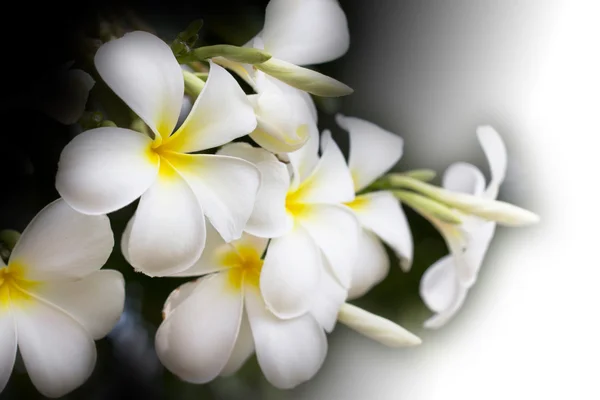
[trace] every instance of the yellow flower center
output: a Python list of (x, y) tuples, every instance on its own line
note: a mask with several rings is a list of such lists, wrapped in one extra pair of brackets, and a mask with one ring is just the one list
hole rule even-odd
[(363, 196), (356, 196), (354, 200), (344, 204), (354, 210), (358, 210), (364, 207), (369, 203), (369, 199), (367, 197)]
[(224, 267), (230, 269), (227, 271), (230, 285), (236, 290), (240, 290), (243, 284), (249, 284), (255, 287), (259, 287), (260, 274), (263, 266), (263, 261), (260, 254), (252, 247), (241, 245), (237, 245), (234, 250), (227, 251), (223, 254), (221, 262)]
[(25, 279), (24, 267), (21, 264), (13, 262), (6, 267), (0, 269), (0, 311), (6, 311), (9, 306), (16, 306), (21, 307), (26, 306), (33, 301), (29, 291), (39, 285), (39, 282), (32, 281)]

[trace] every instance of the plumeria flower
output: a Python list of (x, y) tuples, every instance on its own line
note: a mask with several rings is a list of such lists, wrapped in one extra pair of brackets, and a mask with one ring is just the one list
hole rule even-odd
[[(463, 222), (458, 226), (445, 223), (430, 217), (431, 222), (440, 230), (452, 254), (443, 257), (428, 268), (421, 279), (420, 292), (425, 304), (436, 314), (424, 323), (427, 328), (439, 328), (449, 321), (463, 305), (469, 289), (475, 282), (480, 268), (495, 231), (496, 223), (465, 214), (462, 218)], [(493, 200), (497, 197), (499, 188), (505, 177), (507, 163), (506, 148), (499, 134), (490, 125), (477, 128), (477, 135), (490, 166), (491, 180), (486, 188), (484, 174), (476, 167), (467, 163), (459, 162), (448, 167), (443, 176), (443, 187), (450, 191), (470, 194), (479, 197)]]
[[(348, 298), (360, 297), (376, 284), (385, 278), (389, 270), (389, 261), (382, 241), (388, 245), (400, 259), (402, 270), (409, 271), (412, 262), (413, 252), (412, 236), (408, 222), (399, 201), (388, 191), (376, 191), (356, 196), (354, 200), (346, 204), (354, 213), (362, 225), (357, 255), (357, 261), (354, 265), (353, 280)], [(336, 118), (338, 125), (348, 132), (350, 139), (349, 163), (354, 190), (358, 193), (382, 176), (398, 162), (403, 152), (403, 142), (402, 138), (367, 121), (338, 114)]]
[[(327, 351), (327, 344), (324, 328), (311, 312), (293, 318), (280, 319), (269, 310), (260, 289), (260, 281), (264, 263), (262, 256), (267, 250), (268, 240), (245, 234), (238, 240), (226, 244), (209, 226), (205, 252), (196, 264), (177, 276), (196, 276), (210, 274), (197, 280), (183, 284), (170, 295), (165, 304), (163, 315), (164, 319), (156, 335), (156, 350), (161, 361), (168, 369), (185, 381), (196, 383), (205, 383), (219, 376), (226, 376), (235, 373), (255, 351), (260, 366), (268, 381), (278, 388), (291, 388), (311, 378), (321, 366)], [(326, 319), (329, 329), (335, 321), (341, 302), (332, 308), (323, 296), (316, 296), (312, 307), (319, 310), (318, 315)]]
[(91, 216), (78, 213), (61, 200), (57, 200), (44, 208), (31, 222), (21, 236), (13, 250), (7, 265), (0, 259), (0, 391), (4, 388), (11, 374), (18, 348), (33, 384), (46, 397), (60, 397), (84, 383), (91, 374), (96, 363), (96, 352), (94, 341), (105, 336), (119, 320), (124, 304), (124, 282), (121, 273), (111, 270), (100, 270), (110, 255), (114, 242), (109, 220), (105, 215)]
[[(349, 45), (349, 34), (346, 17), (337, 0), (271, 0), (266, 9), (264, 26), (261, 32), (246, 45), (269, 52), (273, 58), (268, 62), (291, 63), (297, 65), (319, 64), (337, 59), (347, 52)], [(250, 135), (259, 145), (273, 152), (289, 152), (299, 149), (310, 136), (307, 130), (307, 119), (311, 116), (316, 122), (316, 108), (309, 94), (293, 87), (253, 67), (219, 58), (218, 62), (236, 72), (258, 93), (251, 98), (258, 120), (257, 129)], [(317, 85), (320, 77), (314, 76), (312, 80)]]
[(151, 277), (185, 270), (198, 260), (203, 250), (206, 232), (204, 215), (227, 242), (239, 238), (252, 211), (260, 180), (260, 173), (254, 165), (242, 159), (227, 156), (190, 153), (217, 147), (254, 130), (256, 121), (252, 107), (235, 79), (221, 67), (212, 63), (206, 84), (196, 100), (190, 113), (179, 129), (173, 133), (184, 97), (184, 83), (181, 69), (168, 45), (153, 35), (143, 32), (134, 32), (102, 45), (95, 57), (96, 68), (106, 83), (152, 130), (154, 138), (128, 129), (104, 127), (84, 132), (68, 144), (61, 155), (55, 186), (67, 203), (80, 212), (93, 215), (109, 213), (128, 205), (141, 196), (136, 212), (128, 224), (122, 239), (122, 250), (129, 263)]

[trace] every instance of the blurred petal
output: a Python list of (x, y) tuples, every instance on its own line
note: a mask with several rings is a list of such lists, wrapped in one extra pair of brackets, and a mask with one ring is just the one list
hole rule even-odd
[(191, 267), (199, 258), (205, 245), (206, 231), (203, 211), (193, 191), (182, 177), (163, 159), (158, 179), (142, 196), (137, 209), (128, 228), (122, 238), (122, 248), (127, 249), (124, 253), (129, 263), (136, 269), (150, 276), (163, 276), (183, 271)]
[(289, 318), (296, 317), (305, 313), (310, 309), (314, 295), (318, 289), (322, 269), (321, 252), (302, 226), (295, 226), (293, 230), (281, 237), (271, 240), (265, 257), (260, 279), (260, 289), (268, 309), (280, 318)]
[(507, 167), (507, 155), (506, 148), (502, 139), (498, 133), (490, 126), (481, 126), (477, 128), (477, 135), (489, 163), (491, 174), (491, 180), (485, 193), (485, 197), (495, 199), (497, 196), (499, 187), (505, 179)]
[(427, 307), (433, 311), (438, 313), (448, 309), (458, 295), (460, 287), (456, 274), (453, 256), (449, 255), (440, 259), (433, 264), (426, 270), (421, 279), (420, 286), (420, 295)]
[(368, 292), (371, 288), (382, 281), (387, 275), (389, 271), (390, 262), (384, 247), (378, 238), (371, 232), (362, 228), (358, 245), (357, 258), (352, 273), (352, 283), (348, 295), (348, 299), (354, 299), (362, 296)]
[(65, 146), (60, 157), (56, 179), (56, 187), (59, 193), (71, 207), (84, 214), (106, 214), (124, 207), (138, 198), (155, 181), (159, 166), (159, 159), (150, 152), (152, 140), (146, 136), (134, 131), (118, 128), (98, 128), (81, 133)]
[(32, 290), (37, 296), (63, 310), (82, 325), (94, 339), (98, 340), (106, 336), (118, 321), (123, 311), (125, 296), (124, 278), (120, 272), (113, 270), (99, 270), (84, 278), (77, 280), (68, 280), (53, 282)]
[(170, 313), (158, 329), (156, 336), (156, 351), (161, 362), (173, 373), (185, 381), (196, 383), (205, 383), (217, 377), (227, 363), (232, 353), (240, 327), (242, 316), (243, 297), (241, 291), (231, 290), (228, 274), (220, 273), (200, 279), (192, 293), (174, 309)]
[(308, 380), (313, 377), (323, 363), (327, 350), (327, 341), (323, 330), (309, 313), (296, 318), (283, 320), (270, 313), (257, 290), (247, 290), (245, 295), (246, 307), (254, 341), (259, 364), (267, 380), (276, 387), (282, 389), (288, 389)]
[(476, 167), (474, 165), (462, 162), (458, 162), (449, 166), (445, 171), (442, 180), (442, 186), (446, 189), (455, 192), (465, 193), (476, 196), (481, 196), (485, 189), (485, 179), (482, 172)]
[(462, 262), (456, 263), (457, 269), (457, 275), (462, 285), (468, 288), (472, 286), (475, 282), (483, 261), (495, 232), (496, 224), (491, 221), (479, 220), (469, 227), (465, 227), (467, 240), (467, 245), (464, 253), (453, 255), (462, 258)]
[(229, 360), (219, 375), (223, 376), (230, 376), (237, 372), (254, 352), (254, 343), (252, 333), (246, 313), (244, 312), (237, 339)]
[(412, 263), (413, 255), (413, 243), (411, 230), (405, 215), (399, 201), (394, 197), (392, 193), (385, 191), (378, 191), (359, 196), (353, 202), (348, 205), (355, 213), (362, 226), (372, 231), (391, 247), (401, 261), (401, 266), (404, 271), (408, 271)]
[(285, 165), (278, 161), (274, 155), (263, 149), (253, 147), (246, 143), (232, 143), (223, 147), (217, 154), (241, 158), (254, 164), (260, 170), (261, 180), (253, 210), (244, 230), (254, 236), (267, 237), (279, 237), (291, 229), (291, 221), (287, 214), (285, 206), (285, 200), (290, 183), (289, 173)]
[(11, 375), (15, 361), (17, 350), (17, 339), (15, 323), (12, 313), (8, 310), (1, 309), (0, 314), (0, 338), (3, 338), (0, 341), (0, 392), (3, 391)]
[(359, 191), (363, 189), (380, 177), (397, 164), (403, 153), (403, 139), (399, 136), (383, 129), (373, 123), (357, 118), (344, 116), (338, 113), (335, 118), (338, 125), (349, 133), (350, 141), (349, 166), (353, 177), (355, 190)]
[(244, 160), (233, 157), (217, 155), (191, 155), (170, 153), (169, 160), (173, 166), (183, 177), (191, 187), (201, 205), (207, 218), (227, 243), (240, 237), (253, 210), (260, 183), (260, 172), (256, 166)]
[(163, 139), (168, 137), (176, 126), (184, 94), (184, 82), (181, 69), (169, 46), (159, 38), (147, 32), (137, 31), (125, 34), (122, 38), (105, 43), (98, 49), (94, 60), (97, 71), (106, 83), (152, 130), (156, 134), (161, 135)]
[[(337, 316), (340, 308), (346, 300), (347, 292), (334, 278), (328, 270), (330, 268), (326, 268), (321, 275), (321, 278), (318, 290), (314, 297), (311, 312), (313, 316), (326, 332), (331, 332), (334, 328), (337, 321)], [(323, 260), (324, 264), (328, 261)]]
[(265, 49), (274, 56), (299, 65), (318, 64), (336, 59), (345, 54), (349, 46), (349, 34), (346, 17), (338, 2), (329, 0), (304, 0), (300, 1), (276, 0), (271, 0), (267, 6), (262, 37)]
[(35, 280), (49, 280), (67, 277), (83, 277), (99, 269), (105, 264), (113, 249), (114, 241), (109, 219), (106, 215), (91, 216), (78, 213), (67, 205), (65, 201), (60, 199), (51, 203), (36, 215), (22, 234), (11, 255), (10, 264), (17, 263), (25, 267), (28, 279)]
[(413, 346), (421, 344), (421, 339), (407, 330), (391, 321), (357, 307), (350, 304), (344, 304), (341, 309), (338, 317), (340, 322), (353, 329), (361, 334), (390, 347), (400, 347)]
[(180, 128), (162, 144), (166, 148), (178, 152), (194, 152), (212, 148), (222, 145), (242, 136), (247, 135), (255, 129), (257, 123), (254, 111), (244, 92), (234, 78), (222, 67), (211, 62), (209, 76), (204, 87), (196, 100), (188, 117)]
[(332, 204), (352, 201), (354, 198), (354, 189), (351, 175), (343, 155), (338, 146), (333, 140), (329, 131), (324, 131), (322, 138), (322, 155), (311, 175), (302, 182), (297, 190), (292, 195), (295, 202), (302, 203), (325, 203)]
[(324, 205), (306, 205), (297, 219), (299, 224), (303, 227), (324, 254), (331, 266), (333, 274), (344, 288), (350, 287), (352, 277), (353, 265), (356, 261), (358, 240), (360, 228), (358, 221), (351, 211), (342, 206), (322, 204)]
[(35, 388), (45, 396), (54, 398), (62, 396), (70, 392), (84, 383), (92, 373), (96, 362), (96, 351), (94, 343), (88, 331), (74, 319), (61, 310), (42, 301), (35, 301), (34, 305), (28, 303), (28, 307), (15, 312), (15, 319), (17, 323), (18, 341), (19, 350), (30, 378)]

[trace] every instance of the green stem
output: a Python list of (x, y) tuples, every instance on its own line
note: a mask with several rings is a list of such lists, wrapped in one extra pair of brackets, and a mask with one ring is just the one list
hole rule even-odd
[(401, 190), (393, 190), (392, 192), (396, 198), (417, 211), (421, 214), (430, 215), (444, 222), (451, 224), (460, 224), (462, 221), (457, 212), (442, 204), (427, 197), (412, 192)]
[(199, 95), (206, 83), (199, 77), (195, 73), (183, 70), (185, 93), (191, 97), (195, 100)]

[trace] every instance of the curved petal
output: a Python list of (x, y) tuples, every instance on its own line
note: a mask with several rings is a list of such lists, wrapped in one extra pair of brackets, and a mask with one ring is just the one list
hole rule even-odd
[(495, 199), (497, 196), (499, 187), (505, 179), (507, 167), (507, 152), (503, 141), (499, 134), (490, 126), (481, 126), (477, 128), (477, 136), (489, 163), (491, 174), (491, 180), (485, 192), (484, 197)]
[(333, 274), (344, 288), (349, 288), (351, 283), (353, 267), (356, 260), (357, 245), (360, 231), (360, 227), (357, 219), (351, 211), (342, 206), (322, 204), (324, 205), (315, 205), (305, 206), (297, 220), (321, 250), (330, 264)]
[(162, 316), (163, 320), (167, 319), (173, 311), (193, 294), (196, 288), (200, 282), (204, 277), (202, 277), (185, 283), (176, 288), (170, 293), (165, 302), (163, 306), (162, 312)]
[(448, 309), (458, 296), (460, 291), (460, 285), (456, 274), (455, 263), (452, 256), (448, 255), (443, 257), (430, 266), (422, 276), (420, 284), (420, 294), (422, 299), (429, 309), (438, 313)]
[[(311, 311), (312, 315), (323, 329), (328, 332), (333, 331), (336, 323), (339, 310), (346, 300), (347, 292), (335, 279), (329, 271), (329, 266), (322, 272), (319, 288), (313, 299), (313, 305)], [(327, 261), (323, 260), (325, 266)]]
[(261, 180), (253, 210), (244, 230), (254, 236), (267, 237), (279, 237), (291, 229), (291, 221), (287, 214), (285, 206), (285, 200), (290, 183), (289, 173), (285, 165), (278, 161), (274, 155), (265, 150), (253, 147), (246, 143), (232, 143), (223, 147), (217, 154), (240, 158), (252, 163), (260, 170)]
[(214, 272), (221, 271), (230, 267), (224, 263), (224, 255), (229, 252), (234, 251), (234, 247), (230, 244), (226, 243), (221, 236), (210, 223), (206, 223), (206, 238), (205, 245), (201, 257), (189, 268), (181, 272), (170, 274), (170, 276), (184, 277), (193, 276), (199, 276)]
[(244, 313), (236, 342), (230, 357), (227, 363), (219, 375), (224, 376), (229, 376), (235, 373), (244, 365), (247, 360), (254, 352), (254, 343), (252, 333), (246, 313)]
[(286, 61), (300, 65), (319, 64), (336, 59), (346, 53), (349, 47), (349, 32), (346, 17), (338, 2), (329, 0), (271, 0), (267, 6), (262, 37), (265, 49), (273, 55)]
[(399, 201), (394, 197), (392, 193), (385, 191), (379, 191), (357, 196), (354, 202), (347, 204), (353, 210), (362, 226), (370, 230), (382, 239), (385, 243), (389, 245), (399, 258), (401, 267), (405, 272), (409, 270), (411, 266), (413, 257), (413, 244), (412, 235), (409, 224)]
[(216, 147), (248, 134), (254, 130), (257, 124), (253, 109), (244, 92), (234, 78), (223, 67), (211, 62), (209, 76), (204, 87), (195, 102), (188, 116), (180, 128), (162, 144), (168, 149), (178, 152), (194, 152)]
[(169, 153), (169, 161), (173, 166), (183, 177), (191, 187), (201, 205), (207, 218), (227, 243), (240, 237), (253, 210), (260, 183), (260, 171), (256, 166), (244, 160), (233, 157), (218, 155), (190, 155)]
[(483, 261), (495, 232), (496, 223), (492, 221), (479, 220), (475, 222), (474, 228), (470, 229), (466, 227), (467, 246), (463, 254), (455, 255), (455, 257), (462, 257), (462, 262), (456, 263), (457, 269), (457, 275), (462, 285), (468, 288), (472, 286), (475, 282)]
[(243, 297), (241, 291), (231, 290), (228, 274), (213, 274), (213, 275), (200, 279), (192, 293), (174, 309), (170, 313), (158, 329), (156, 336), (156, 348), (159, 359), (170, 371), (185, 381), (196, 383), (205, 383), (217, 377), (227, 363), (232, 353), (241, 324), (243, 304)]
[(413, 346), (421, 344), (421, 339), (416, 336), (399, 325), (391, 321), (350, 304), (344, 304), (340, 310), (339, 321), (349, 327), (363, 335), (390, 347), (398, 347)]
[(319, 132), (315, 121), (308, 123), (308, 138), (305, 144), (298, 150), (287, 154), (293, 174), (291, 185), (291, 189), (293, 190), (297, 189), (301, 182), (307, 179), (314, 170), (319, 161), (319, 157), (318, 153), (319, 147)]
[(56, 179), (56, 187), (59, 193), (72, 208), (86, 214), (106, 214), (124, 207), (138, 198), (155, 181), (159, 166), (159, 159), (150, 151), (152, 140), (146, 136), (134, 131), (118, 128), (98, 128), (81, 133), (65, 146), (60, 157)]
[(15, 318), (17, 326), (19, 350), (30, 378), (37, 390), (46, 396), (54, 398), (62, 396), (83, 384), (91, 374), (94, 368), (96, 360), (96, 351), (93, 340), (85, 328), (64, 312), (42, 301), (36, 301), (25, 309), (15, 311)]
[(181, 108), (184, 94), (184, 82), (181, 69), (169, 46), (159, 38), (147, 32), (138, 31), (125, 34), (122, 38), (105, 43), (99, 48), (95, 56), (94, 60), (97, 71), (105, 82), (152, 130), (157, 135), (167, 138), (173, 131), (176, 125)]
[(322, 137), (322, 155), (318, 163), (309, 177), (302, 182), (296, 191), (292, 194), (295, 202), (302, 203), (325, 203), (332, 204), (352, 201), (354, 198), (354, 189), (351, 175), (343, 155), (338, 146), (333, 140), (329, 131), (324, 131)]
[(347, 117), (341, 114), (336, 114), (336, 121), (341, 128), (348, 131), (350, 140), (349, 165), (353, 178), (355, 191), (360, 191), (377, 179), (382, 176), (395, 165), (400, 159), (403, 153), (403, 139), (399, 136), (383, 129), (373, 123), (354, 117)]
[(205, 222), (202, 209), (192, 190), (186, 182), (167, 162), (163, 160), (158, 179), (142, 196), (137, 209), (128, 228), (122, 238), (122, 248), (127, 249), (123, 253), (129, 263), (136, 269), (150, 276), (162, 276), (184, 271), (192, 266), (199, 258), (202, 253), (205, 243), (206, 233)]
[(455, 192), (465, 193), (476, 196), (481, 196), (485, 188), (485, 179), (482, 172), (476, 167), (474, 165), (462, 162), (458, 162), (451, 165), (445, 170), (441, 185), (446, 189)]
[(86, 215), (76, 212), (64, 201), (60, 199), (51, 203), (36, 215), (22, 234), (11, 255), (10, 264), (17, 263), (23, 266), (28, 279), (44, 281), (67, 277), (83, 277), (101, 268), (106, 262), (114, 246), (114, 240), (108, 217), (104, 215), (94, 216)]
[(263, 71), (256, 71), (264, 74), (265, 80), (270, 82), (274, 85), (278, 87), (280, 91), (289, 96), (296, 96), (300, 98), (304, 103), (306, 107), (302, 110), (303, 112), (302, 118), (305, 120), (308, 118), (316, 123), (318, 120), (318, 116), (316, 106), (313, 99), (309, 93), (299, 89), (293, 87), (285, 83), (280, 80), (262, 72)]
[(460, 309), (465, 301), (468, 289), (463, 287), (460, 287), (456, 297), (452, 301), (447, 308), (440, 312), (435, 314), (424, 322), (424, 327), (430, 329), (436, 329), (440, 328), (449, 322)]
[(84, 278), (77, 280), (67, 280), (48, 283), (32, 290), (34, 294), (61, 309), (82, 325), (95, 340), (101, 339), (108, 334), (118, 321), (123, 311), (125, 296), (125, 289), (123, 276), (120, 272), (113, 270), (99, 270)]
[(349, 290), (348, 299), (354, 299), (362, 296), (368, 292), (371, 288), (382, 281), (387, 275), (389, 271), (390, 263), (385, 249), (379, 239), (371, 232), (362, 228), (357, 251), (357, 258), (352, 273), (352, 283)]
[(17, 350), (17, 337), (15, 323), (12, 313), (8, 310), (0, 309), (0, 338), (3, 338), (0, 341), (0, 393), (3, 391), (11, 375), (15, 362)]
[(310, 314), (306, 314), (297, 318), (282, 320), (269, 312), (257, 290), (247, 290), (245, 295), (246, 307), (254, 341), (259, 364), (267, 380), (276, 387), (283, 389), (288, 389), (308, 380), (313, 377), (323, 363), (327, 350), (327, 343), (324, 331)]
[(321, 252), (306, 231), (301, 226), (295, 226), (293, 230), (281, 237), (271, 240), (265, 257), (260, 279), (260, 289), (268, 309), (280, 318), (292, 318), (306, 313), (311, 307), (314, 294), (318, 289), (322, 269)]

